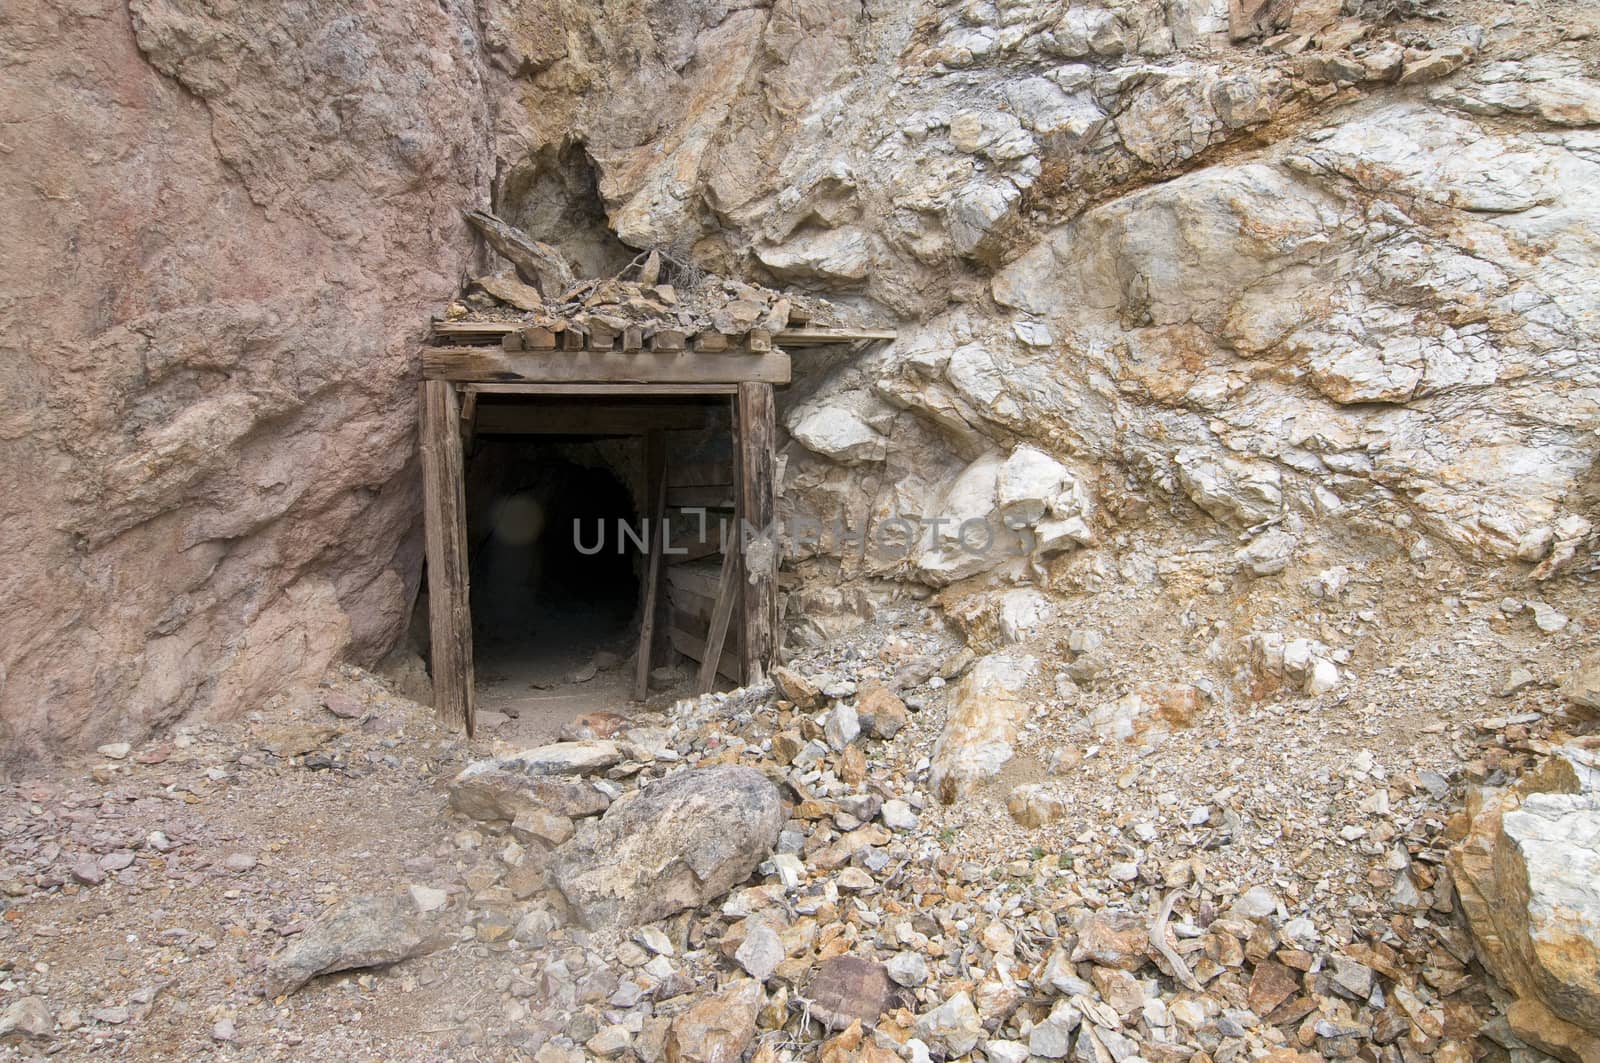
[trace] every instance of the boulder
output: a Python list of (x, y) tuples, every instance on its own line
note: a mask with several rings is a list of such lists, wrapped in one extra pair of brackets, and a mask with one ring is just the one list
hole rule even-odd
[(788, 667), (778, 666), (773, 669), (771, 677), (779, 693), (802, 710), (809, 710), (820, 706), (823, 699), (819, 687), (811, 679)]
[(883, 460), (887, 454), (887, 439), (852, 411), (837, 406), (821, 406), (803, 411), (788, 423), (790, 434), (805, 447), (813, 452), (845, 465), (855, 465)]
[(1570, 702), (1585, 709), (1600, 710), (1600, 652), (1594, 652), (1582, 659), (1564, 678), (1561, 687), (1561, 694)]
[(525, 814), (542, 812), (572, 818), (594, 815), (605, 810), (611, 801), (607, 795), (589, 782), (568, 778), (526, 775), (515, 769), (509, 770), (499, 767), (491, 760), (468, 766), (451, 785), (450, 802), (452, 808), (474, 819), (485, 821), (514, 821)]
[(1047, 784), (1025, 784), (1014, 787), (1007, 801), (1007, 810), (1014, 820), (1023, 827), (1038, 828), (1064, 815), (1070, 808), (1068, 801)]
[(908, 710), (904, 702), (885, 685), (877, 681), (868, 681), (862, 685), (856, 707), (860, 725), (865, 732), (873, 737), (887, 740), (893, 738), (909, 720)]
[(512, 820), (535, 813), (574, 818), (602, 812), (610, 802), (608, 796), (591, 784), (575, 777), (601, 771), (621, 762), (627, 756), (624, 747), (615, 741), (596, 740), (560, 742), (519, 752), (514, 755), (475, 762), (460, 772), (451, 785), (451, 804), (457, 811), (479, 820)]
[(1020, 724), (1026, 718), (1029, 707), (1021, 692), (1037, 672), (1037, 660), (1031, 656), (993, 654), (977, 661), (958, 686), (945, 726), (933, 752), (929, 785), (942, 803), (951, 804), (980, 781), (997, 775), (1003, 765), (1012, 758)]
[(744, 1058), (756, 1032), (756, 1019), (765, 998), (761, 985), (753, 979), (741, 979), (719, 992), (705, 997), (673, 1020), (666, 1039), (665, 1050), (668, 1063), (737, 1063)]
[(573, 838), (555, 851), (552, 870), (556, 885), (588, 927), (629, 926), (654, 922), (676, 912), (712, 901), (749, 876), (774, 848), (786, 814), (777, 788), (759, 771), (748, 767), (721, 766), (680, 771), (653, 785), (621, 797), (598, 819), (583, 823)]
[(45, 999), (38, 996), (25, 996), (12, 1001), (0, 1015), (0, 1040), (21, 1038), (48, 1039), (55, 1030), (55, 1020)]
[(1511, 786), (1469, 793), (1470, 833), (1450, 852), (1449, 863), (1463, 909), (1485, 967), (1518, 998), (1528, 1029), (1545, 1028), (1542, 1048), (1575, 1063), (1600, 1059), (1600, 846), (1600, 754), (1589, 745), (1573, 742), (1560, 747), (1533, 771)]
[(338, 971), (388, 965), (427, 952), (434, 943), (429, 924), (412, 898), (405, 894), (356, 896), (335, 904), (268, 962), (263, 983), (268, 999), (293, 993), (314, 977)]
[(1001, 467), (997, 475), (996, 494), (999, 515), (1014, 526), (1034, 524), (1042, 518), (1070, 478), (1069, 472), (1060, 462), (1036, 447), (1024, 445), (1016, 447)]
[(843, 1029), (855, 1022), (874, 1024), (884, 1012), (892, 1007), (895, 999), (891, 970), (884, 965), (859, 956), (844, 954), (825, 959), (810, 977), (806, 987), (806, 995), (812, 1002), (813, 1016), (832, 1029)]

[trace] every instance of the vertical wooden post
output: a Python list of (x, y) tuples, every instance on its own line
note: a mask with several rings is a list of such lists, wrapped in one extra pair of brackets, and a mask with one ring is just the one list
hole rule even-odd
[(667, 486), (665, 433), (659, 429), (646, 432), (643, 440), (645, 475), (644, 480), (647, 503), (646, 527), (648, 550), (645, 578), (641, 590), (641, 624), (635, 671), (634, 700), (641, 701), (647, 699), (662, 565)]
[(707, 631), (697, 682), (697, 690), (703, 694), (714, 690), (718, 670), (735, 604), (739, 599), (739, 552), (733, 543), (724, 552), (720, 573), (717, 593)]
[[(741, 547), (743, 583), (743, 678), (746, 685), (760, 682), (775, 663), (777, 624), (777, 580), (779, 544), (775, 526), (775, 399), (771, 383), (739, 383), (736, 399), (739, 509), (741, 524), (738, 541)], [(746, 527), (758, 537), (746, 544)]]
[(464, 475), (459, 403), (453, 383), (431, 379), (422, 384), (420, 444), (423, 471), (425, 539), (428, 574), (431, 651), (436, 712), (448, 727), (462, 727), (470, 737), (474, 726), (474, 689)]

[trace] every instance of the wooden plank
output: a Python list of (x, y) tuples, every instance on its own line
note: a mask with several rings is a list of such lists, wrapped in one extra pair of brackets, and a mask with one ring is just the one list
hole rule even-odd
[(679, 588), (673, 588), (670, 593), (672, 623), (692, 633), (703, 634), (715, 610), (715, 599), (706, 598)]
[(737, 445), (739, 456), (739, 511), (743, 522), (757, 535), (771, 534), (771, 538), (743, 545), (736, 552), (742, 554), (743, 638), (741, 644), (743, 672), (749, 683), (760, 682), (775, 663), (777, 627), (777, 585), (778, 547), (774, 528), (775, 422), (775, 403), (772, 385), (760, 383), (741, 383), (736, 400)]
[(559, 406), (523, 403), (493, 403), (478, 407), (477, 432), (481, 434), (555, 435), (635, 435), (654, 430), (692, 430), (702, 428), (706, 425), (706, 408), (692, 405), (656, 406), (640, 404), (591, 404)]
[(716, 568), (703, 565), (690, 566), (686, 565), (673, 568), (667, 573), (670, 585), (674, 591), (682, 589), (709, 599), (715, 599), (719, 591), (718, 574), (720, 567), (720, 563)]
[(737, 394), (737, 384), (728, 383), (673, 384), (669, 383), (636, 384), (624, 383), (534, 383), (483, 382), (471, 384), (472, 389), (486, 395), (679, 397), (700, 396), (731, 396)]
[(431, 326), (432, 333), (437, 336), (450, 338), (471, 337), (498, 337), (505, 334), (519, 331), (529, 323), (525, 320), (515, 321), (486, 321), (459, 320), (455, 321), (434, 321)]
[(669, 486), (680, 486), (732, 485), (733, 480), (732, 462), (705, 461), (701, 462), (676, 462), (669, 474)]
[(474, 688), (464, 476), (459, 404), (455, 388), (445, 381), (425, 381), (422, 386), (421, 454), (423, 466), (425, 546), (428, 570), (431, 653), (436, 711), (446, 727), (463, 728), (470, 737), (474, 727)]
[(648, 696), (648, 684), (652, 663), (653, 640), (661, 575), (666, 488), (666, 447), (664, 435), (659, 431), (652, 431), (644, 439), (645, 491), (650, 502), (647, 524), (649, 548), (645, 579), (642, 588), (642, 607), (634, 686), (634, 701), (644, 701)]
[[(668, 633), (669, 641), (675, 650), (700, 663), (705, 655), (704, 641), (687, 632), (677, 628), (669, 628)], [(735, 655), (725, 649), (718, 659), (718, 672), (734, 684), (739, 684), (739, 663)]]
[(736, 357), (685, 352), (563, 352), (558, 355), (508, 351), (491, 347), (424, 347), (423, 352), (423, 378), (470, 382), (522, 381), (544, 383), (604, 382), (611, 383), (789, 383), (791, 371), (789, 356), (780, 351)]
[(685, 485), (669, 487), (667, 502), (668, 507), (681, 508), (734, 509), (734, 493), (731, 485)]
[[(714, 685), (716, 665), (721, 659), (736, 599), (740, 598), (739, 575), (741, 569), (737, 550), (729, 549), (724, 555), (719, 576), (714, 608), (708, 624), (704, 654), (701, 658), (697, 689), (702, 693), (710, 691)], [(747, 666), (742, 673), (750, 674)]]
[[(710, 534), (705, 542), (692, 540), (685, 542), (675, 540), (672, 545), (674, 552), (665, 559), (669, 566), (688, 564), (718, 554), (721, 550), (716, 534)], [(669, 567), (669, 573), (675, 570)]]
[(479, 392), (471, 386), (467, 386), (462, 396), (461, 425), (464, 454), (472, 453), (475, 437), (477, 404), (479, 396)]
[(866, 341), (883, 341), (894, 340), (897, 336), (896, 330), (853, 329), (845, 328), (795, 328), (779, 331), (773, 335), (773, 341), (783, 347), (802, 347)]

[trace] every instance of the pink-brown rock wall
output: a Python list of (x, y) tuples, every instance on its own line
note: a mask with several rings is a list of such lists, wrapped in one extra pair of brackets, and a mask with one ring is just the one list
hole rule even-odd
[(459, 208), (483, 202), (491, 173), (489, 124), (474, 11), (459, 4), (391, 4), (360, 0), (315, 5), (96, 0), (72, 5), (20, 0), (0, 14), (0, 293), (0, 546), (7, 558), (0, 582), (0, 756), (14, 769), (42, 748), (80, 748), (134, 735), (185, 714), (244, 713), (285, 684), (315, 679), (332, 659), (375, 660), (401, 631), (420, 570), (414, 435), (415, 352), (430, 315), (452, 292), (474, 249)]

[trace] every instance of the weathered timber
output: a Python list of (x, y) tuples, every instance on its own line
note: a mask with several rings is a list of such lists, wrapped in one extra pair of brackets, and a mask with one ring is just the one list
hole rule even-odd
[(642, 589), (641, 620), (634, 681), (634, 700), (643, 701), (648, 697), (648, 682), (652, 664), (653, 637), (656, 626), (664, 540), (664, 521), (667, 484), (665, 439), (662, 432), (654, 431), (646, 435), (644, 443), (645, 484), (646, 496), (650, 501), (647, 525), (649, 548), (644, 585)]
[(428, 347), (423, 349), (423, 374), (425, 378), (472, 382), (522, 381), (556, 383), (592, 382), (681, 383), (787, 383), (790, 378), (790, 360), (780, 350), (738, 358), (685, 352), (570, 352), (555, 356), (531, 352), (513, 352), (491, 347)]
[[(668, 634), (671, 645), (682, 654), (698, 662), (706, 655), (704, 641), (681, 629), (673, 627), (669, 629)], [(732, 653), (725, 650), (719, 655), (717, 671), (737, 685), (740, 681), (740, 668), (738, 660)]]
[(554, 350), (558, 346), (559, 340), (558, 334), (552, 329), (542, 326), (530, 326), (520, 331), (520, 337), (523, 348), (527, 350), (542, 351)]
[(485, 394), (544, 396), (598, 396), (671, 397), (731, 396), (737, 393), (737, 383), (655, 383), (651, 384), (621, 383), (550, 382), (540, 383), (496, 382), (474, 382), (466, 385), (467, 389)]
[(422, 383), (421, 455), (423, 468), (425, 545), (428, 570), (431, 653), (435, 708), (446, 726), (463, 728), (470, 737), (474, 724), (474, 691), (464, 475), (459, 406), (455, 387), (447, 381), (432, 380)]
[(650, 351), (655, 352), (675, 352), (685, 350), (687, 339), (686, 333), (682, 329), (656, 329), (649, 339)]
[(470, 455), (474, 444), (477, 421), (476, 416), (479, 393), (469, 388), (460, 396), (461, 404), (461, 425), (464, 455)]
[(732, 485), (680, 485), (668, 487), (667, 506), (677, 508), (734, 509), (734, 493)]
[(637, 435), (656, 430), (691, 430), (701, 428), (707, 423), (705, 407), (693, 405), (649, 405), (637, 403), (591, 403), (564, 405), (517, 403), (494, 403), (478, 407), (477, 433), (482, 434), (545, 435)]
[[(748, 682), (759, 682), (775, 663), (777, 621), (777, 590), (778, 544), (774, 526), (775, 404), (772, 385), (763, 383), (741, 383), (736, 400), (737, 447), (739, 456), (739, 510), (742, 521), (738, 550), (742, 557), (743, 637), (741, 645), (743, 672)], [(748, 543), (744, 528), (751, 531)]]
[(536, 287), (547, 300), (559, 297), (574, 284), (573, 271), (555, 248), (531, 238), (527, 234), (486, 211), (470, 210), (463, 214), (495, 251), (510, 261), (523, 281)]
[[(698, 677), (698, 690), (703, 693), (712, 690), (718, 665), (721, 660), (726, 637), (736, 600), (740, 597), (739, 579), (740, 565), (737, 550), (731, 548), (724, 554), (713, 611), (707, 626), (707, 634)], [(743, 674), (751, 674), (747, 665)]]
[(735, 338), (723, 332), (707, 330), (697, 334), (694, 341), (694, 349), (699, 352), (712, 353), (720, 353), (728, 351), (732, 345), (731, 340)]
[(790, 328), (776, 333), (772, 338), (781, 347), (797, 347), (825, 345), (842, 343), (886, 341), (895, 339), (898, 333), (893, 330), (834, 328)]

